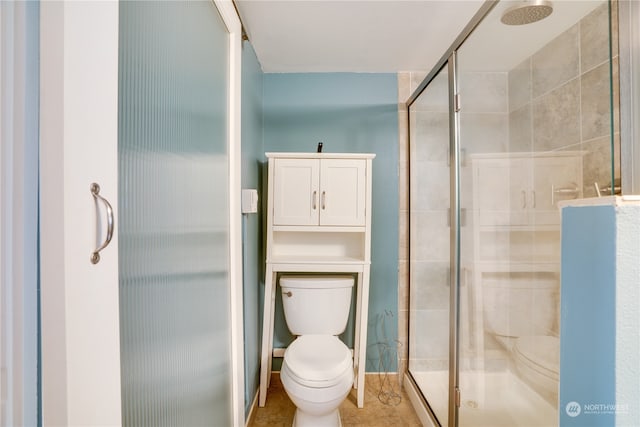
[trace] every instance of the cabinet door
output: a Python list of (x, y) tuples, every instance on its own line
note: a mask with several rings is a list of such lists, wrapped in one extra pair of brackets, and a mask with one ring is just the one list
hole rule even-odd
[(319, 225), (319, 159), (275, 159), (275, 164), (273, 188), (273, 225)]
[(365, 226), (366, 178), (366, 161), (358, 159), (323, 159), (321, 163), (320, 180), (320, 225), (346, 226)]
[(497, 159), (478, 161), (475, 172), (474, 191), (480, 226), (505, 226), (524, 225), (528, 223), (527, 200), (527, 192), (529, 185), (531, 168), (528, 159)]
[(560, 223), (560, 214), (556, 203), (561, 200), (574, 199), (581, 196), (582, 169), (579, 157), (542, 157), (533, 159), (533, 184), (530, 202), (531, 208), (531, 223), (538, 225), (554, 225)]

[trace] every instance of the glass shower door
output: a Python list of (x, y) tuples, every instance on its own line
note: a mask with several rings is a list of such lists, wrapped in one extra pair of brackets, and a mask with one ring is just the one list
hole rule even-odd
[(449, 224), (450, 184), (449, 146), (450, 142), (449, 117), (449, 90), (447, 69), (445, 65), (418, 98), (411, 104), (410, 111), (410, 254), (409, 371), (441, 425), (448, 425), (449, 367), (450, 360), (449, 343), (450, 289), (449, 285), (450, 269), (450, 228)]
[(467, 219), (461, 223), (459, 379), (461, 394), (459, 421), (460, 426), (557, 426), (560, 364), (560, 202), (594, 195), (600, 181), (611, 187), (613, 133), (610, 107), (609, 6), (605, 1), (554, 2), (553, 14), (541, 21), (508, 26), (502, 20), (512, 2), (499, 2), (457, 51), (458, 67), (457, 76), (460, 98), (460, 211)]
[(229, 150), (228, 146), (229, 52), (229, 33), (214, 4), (205, 2), (120, 2), (119, 88), (119, 259), (122, 401), (123, 425), (135, 426), (146, 425), (232, 425), (229, 240)]
[[(482, 10), (448, 53), (450, 84), (455, 87), (456, 97), (447, 98), (445, 77), (442, 69), (435, 79), (423, 82), (425, 89), (410, 106), (410, 272), (409, 371), (441, 426), (556, 426), (565, 414), (567, 402), (559, 402), (560, 358), (560, 203), (580, 198), (608, 196), (619, 190), (620, 166), (619, 90), (617, 84), (617, 1), (577, 1), (553, 3), (552, 13), (538, 22), (525, 22), (540, 15), (532, 13), (513, 21), (522, 2), (505, 1), (484, 3)], [(452, 174), (447, 173), (439, 156), (449, 147), (448, 131), (452, 133)], [(451, 207), (456, 224), (449, 241), (446, 209)], [(455, 112), (447, 113), (447, 104), (455, 99)], [(453, 293), (442, 291), (451, 280)], [(447, 119), (454, 121), (453, 131), (446, 126)], [(448, 244), (453, 249), (450, 266)], [(450, 187), (456, 197), (448, 198)]]

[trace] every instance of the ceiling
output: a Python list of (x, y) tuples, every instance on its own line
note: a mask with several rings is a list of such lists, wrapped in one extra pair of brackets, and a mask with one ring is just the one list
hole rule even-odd
[(605, 0), (553, 0), (553, 11), (550, 16), (538, 22), (526, 25), (516, 26), (505, 25), (500, 22), (500, 18), (507, 9), (522, 2), (521, 0), (502, 0), (491, 11), (459, 50), (459, 68), (477, 71), (508, 71), (536, 52), (559, 35), (574, 25), (589, 13), (602, 4)]
[(241, 18), (264, 72), (392, 72), (430, 69), (444, 53), (481, 5), (483, 0), (287, 0), (235, 0)]
[[(485, 1), (483, 0), (235, 0), (243, 24), (264, 71), (269, 73), (290, 72), (372, 72), (429, 71), (446, 51)], [(534, 24), (515, 27), (501, 24), (500, 17), (506, 8), (523, 0), (505, 0), (498, 3), (464, 45), (464, 69), (507, 71), (543, 46), (599, 5), (604, 0), (554, 0), (554, 12), (550, 17)]]

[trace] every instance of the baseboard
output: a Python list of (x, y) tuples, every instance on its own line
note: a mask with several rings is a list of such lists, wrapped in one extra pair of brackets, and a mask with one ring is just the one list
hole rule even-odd
[(406, 372), (403, 379), (403, 387), (408, 396), (411, 403), (419, 419), (424, 427), (438, 427), (439, 425), (433, 421), (432, 417), (415, 384)]
[(249, 426), (252, 422), (255, 415), (255, 412), (258, 405), (259, 389), (260, 388), (257, 388), (252, 403), (249, 410), (249, 414), (246, 416), (245, 427)]

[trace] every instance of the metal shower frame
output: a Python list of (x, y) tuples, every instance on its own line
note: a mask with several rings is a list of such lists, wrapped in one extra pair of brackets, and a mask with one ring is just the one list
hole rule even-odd
[[(449, 382), (448, 427), (458, 427), (460, 401), (458, 353), (459, 341), (460, 267), (460, 178), (458, 165), (460, 158), (460, 129), (457, 58), (458, 50), (467, 39), (499, 2), (499, 0), (486, 0), (472, 18), (407, 100), (406, 105), (408, 114), (411, 106), (441, 71), (447, 66), (448, 70), (449, 110), (449, 142), (450, 186), (450, 273), (449, 277), (450, 297)], [(640, 41), (640, 3), (628, 0), (620, 0), (619, 5), (620, 84), (621, 88), (620, 112), (621, 158), (622, 194), (640, 194), (640, 121), (636, 117), (640, 109)], [(437, 423), (437, 418), (426, 400), (421, 396), (424, 405), (433, 421)], [(412, 376), (408, 375), (414, 386), (418, 388)]]

